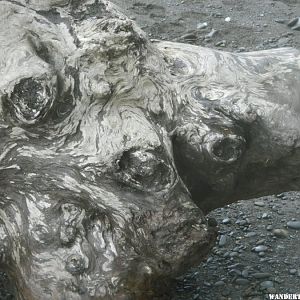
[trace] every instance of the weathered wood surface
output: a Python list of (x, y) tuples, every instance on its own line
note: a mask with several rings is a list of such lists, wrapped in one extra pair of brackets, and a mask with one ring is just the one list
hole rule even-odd
[(196, 263), (208, 252), (214, 240), (214, 228), (210, 227), (199, 207), (205, 211), (239, 199), (299, 188), (300, 78), (300, 56), (298, 50), (284, 49), (242, 54), (230, 54), (184, 44), (154, 41), (150, 42), (142, 31), (107, 1), (25, 1), (0, 1), (0, 150), (0, 251), (1, 265), (14, 277), (20, 299), (154, 299), (154, 293), (160, 293), (159, 299), (163, 298), (163, 287), (168, 279)]

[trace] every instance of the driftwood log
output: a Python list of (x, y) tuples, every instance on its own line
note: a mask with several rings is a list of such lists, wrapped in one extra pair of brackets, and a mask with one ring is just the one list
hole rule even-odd
[(131, 21), (124, 16), (109, 1), (47, 0), (0, 1), (0, 259), (0, 263), (15, 282), (19, 299), (154, 299), (156, 293), (163, 300), (163, 287), (168, 280), (200, 261), (214, 243), (215, 231), (203, 214), (234, 200), (300, 188), (300, 53), (290, 48), (251, 53), (232, 54), (184, 44), (148, 40), (145, 34)]

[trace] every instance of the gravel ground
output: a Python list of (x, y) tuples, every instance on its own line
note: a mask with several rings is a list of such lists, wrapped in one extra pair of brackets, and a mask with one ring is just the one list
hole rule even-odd
[(194, 44), (234, 52), (251, 51), (291, 46), (300, 49), (300, 31), (291, 29), (288, 25), (290, 21), (300, 16), (300, 0), (294, 0), (187, 0), (183, 1), (175, 0), (112, 0), (123, 9), (124, 13), (134, 19), (151, 38), (176, 41)]
[[(214, 218), (219, 222), (219, 239), (208, 260), (196, 267), (178, 280), (177, 288), (172, 298), (174, 300), (197, 300), (248, 299), (253, 300), (266, 299), (266, 293), (300, 293), (300, 229), (292, 229), (299, 226), (300, 216), (300, 192), (292, 192), (274, 196), (270, 196), (254, 200), (242, 201), (214, 211), (208, 216)], [(151, 38), (189, 43), (234, 52), (251, 51), (291, 46), (300, 49), (300, 21), (294, 18), (300, 17), (300, 0), (188, 0), (184, 1), (172, 0), (112, 0), (117, 4), (148, 33)], [(0, 271), (0, 299), (14, 299), (10, 283), (5, 274)], [(292, 24), (288, 25), (293, 20)]]
[(209, 217), (215, 218), (219, 224), (219, 238), (211, 254), (205, 262), (195, 268), (178, 280), (177, 288), (173, 300), (227, 300), (249, 299), (253, 300), (268, 299), (267, 293), (300, 293), (300, 252), (299, 248), (300, 242), (300, 192), (291, 192), (274, 196), (270, 196), (250, 201), (241, 201), (216, 210), (210, 213)]

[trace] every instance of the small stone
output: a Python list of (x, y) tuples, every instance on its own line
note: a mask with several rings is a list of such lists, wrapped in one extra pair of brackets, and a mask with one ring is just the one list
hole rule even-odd
[(287, 21), (284, 19), (275, 19), (275, 22), (281, 24), (283, 24)]
[(222, 295), (226, 297), (228, 297), (230, 295), (230, 291), (228, 290), (224, 290), (223, 292), (222, 290)]
[(260, 201), (255, 201), (254, 204), (255, 206), (264, 207), (265, 206), (264, 202)]
[(287, 238), (288, 236), (288, 231), (284, 229), (274, 229), (272, 232), (274, 236), (278, 237), (279, 238)]
[(208, 33), (205, 37), (205, 39), (211, 39), (218, 31), (214, 29), (213, 29), (209, 32), (211, 33)]
[(234, 269), (239, 267), (242, 265), (239, 263), (235, 263), (237, 264), (230, 265), (226, 268), (230, 269)]
[(262, 215), (262, 219), (267, 219), (269, 217), (267, 213), (265, 213)]
[(212, 284), (206, 281), (204, 281), (204, 285), (208, 287), (211, 287), (212, 285)]
[(288, 26), (292, 28), (294, 30), (300, 30), (300, 17), (297, 17), (293, 19), (288, 23)]
[(249, 277), (249, 271), (247, 270), (243, 270), (241, 275), (245, 278)]
[(241, 220), (239, 223), (240, 226), (244, 226), (248, 224), (249, 223), (245, 220)]
[(257, 233), (255, 232), (249, 232), (244, 236), (247, 237), (253, 237), (257, 235)]
[(264, 257), (265, 256), (265, 252), (261, 251), (263, 252), (259, 252), (258, 254), (260, 257)]
[(227, 40), (223, 40), (218, 42), (214, 45), (220, 47), (225, 47), (227, 42), (225, 41)]
[(238, 254), (238, 252), (230, 252), (229, 257), (236, 257)]
[(296, 269), (293, 269), (289, 270), (289, 272), (291, 275), (295, 275), (297, 272), (297, 270)]
[(231, 223), (231, 220), (228, 218), (226, 218), (222, 220), (222, 224), (227, 224)]
[(211, 257), (209, 257), (206, 262), (209, 263), (214, 260), (213, 259), (212, 257)]
[(233, 269), (229, 271), (229, 274), (233, 275), (237, 275), (240, 276), (241, 275), (241, 271), (240, 271), (237, 269)]
[(265, 228), (269, 231), (271, 231), (273, 228), (273, 226), (271, 225), (269, 225)]
[(263, 252), (267, 250), (268, 248), (269, 247), (262, 245), (258, 245), (260, 246), (257, 246), (253, 248), (252, 247), (252, 251), (259, 252)]
[(213, 285), (217, 287), (224, 286), (225, 284), (225, 282), (223, 281), (218, 281)]
[(223, 256), (224, 258), (229, 257), (230, 253), (228, 252), (229, 251), (225, 252)]
[(231, 18), (230, 17), (226, 17), (225, 20), (225, 22), (230, 22), (231, 20)]
[(300, 230), (300, 221), (289, 221), (288, 223), (287, 221), (287, 226), (292, 229), (299, 230)]
[(269, 273), (253, 273), (252, 276), (257, 279), (263, 279), (268, 278), (272, 275)]
[(227, 236), (225, 235), (221, 235), (219, 242), (219, 246), (221, 246), (221, 247), (226, 245), (227, 241)]
[(208, 25), (208, 23), (206, 22), (201, 23), (197, 24), (197, 29), (203, 29), (207, 27)]
[(238, 278), (235, 282), (237, 283), (235, 284), (242, 285), (248, 285), (249, 284), (249, 280), (242, 278)]
[(197, 38), (197, 36), (195, 32), (189, 32), (191, 33), (187, 33), (183, 35), (179, 38), (180, 40), (195, 41)]
[(264, 281), (260, 283), (261, 288), (264, 289), (272, 288), (274, 285), (272, 281)]
[(258, 240), (256, 243), (256, 245), (261, 245), (265, 243), (265, 239), (260, 239), (262, 240)]

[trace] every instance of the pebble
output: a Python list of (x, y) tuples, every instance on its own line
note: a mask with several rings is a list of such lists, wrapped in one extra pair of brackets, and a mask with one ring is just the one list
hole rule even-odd
[(272, 281), (264, 281), (260, 283), (261, 288), (265, 289), (272, 288), (273, 288), (274, 285)]
[(300, 30), (300, 17), (297, 17), (293, 19), (288, 23), (288, 26), (292, 28), (294, 30)]
[(228, 290), (224, 290), (223, 292), (222, 290), (222, 295), (228, 297), (230, 295), (230, 291)]
[(217, 287), (224, 286), (225, 284), (225, 282), (223, 281), (218, 281), (213, 285)]
[(227, 236), (225, 235), (221, 235), (219, 242), (219, 246), (221, 246), (221, 247), (226, 245), (227, 241)]
[(209, 263), (213, 261), (213, 258), (211, 257), (209, 257), (206, 262)]
[(257, 235), (257, 233), (255, 232), (249, 232), (244, 236), (247, 237), (253, 237)]
[(249, 276), (249, 271), (247, 270), (243, 270), (241, 274), (244, 278), (250, 277)]
[(296, 269), (293, 269), (289, 270), (289, 272), (291, 275), (295, 275), (297, 272), (297, 270)]
[(278, 237), (279, 238), (287, 238), (288, 236), (288, 231), (284, 229), (274, 229), (272, 232), (274, 236)]
[(235, 263), (237, 264), (230, 265), (226, 268), (231, 269), (232, 269), (240, 267), (242, 265), (239, 263)]
[(249, 280), (243, 278), (240, 278), (236, 279), (236, 284), (241, 285), (248, 285), (249, 284)]
[(260, 245), (258, 246), (257, 246), (253, 248), (252, 247), (252, 251), (259, 252), (263, 252), (267, 250), (268, 248), (268, 247), (264, 245)]
[(230, 17), (226, 17), (225, 20), (225, 22), (230, 22), (231, 20), (231, 18)]
[(224, 253), (223, 257), (225, 258), (229, 256), (229, 252), (228, 251)]
[(268, 278), (272, 275), (269, 273), (253, 273), (252, 276), (257, 279), (263, 279)]
[(225, 41), (227, 40), (223, 40), (218, 42), (214, 45), (220, 47), (225, 47), (227, 42)]
[(180, 40), (185, 39), (183, 40), (194, 41), (197, 39), (197, 36), (195, 32), (190, 32), (192, 33), (187, 33), (181, 36), (179, 39)]
[(222, 220), (222, 224), (227, 224), (231, 223), (231, 220), (228, 218), (226, 218)]
[(234, 252), (234, 251), (230, 253), (229, 256), (230, 257), (236, 257), (238, 254), (238, 252)]
[(260, 251), (258, 255), (261, 257), (264, 257), (265, 256), (265, 252), (262, 251), (261, 253)]
[(300, 221), (289, 221), (288, 223), (287, 221), (287, 226), (292, 229), (299, 230), (300, 230)]
[(260, 201), (255, 201), (254, 204), (255, 206), (264, 207), (265, 206), (264, 202)]
[(256, 243), (257, 247), (259, 245), (261, 245), (265, 243), (265, 239), (260, 239), (262, 240), (258, 240)]
[(265, 228), (269, 231), (271, 231), (273, 228), (273, 226), (271, 225), (269, 225)]
[(208, 25), (208, 23), (206, 22), (201, 23), (197, 24), (197, 29), (203, 29), (207, 27)]
[[(285, 196), (285, 194), (283, 193), (278, 194), (276, 196), (277, 198), (281, 198)], [(275, 21), (276, 23), (276, 20)]]
[(248, 224), (247, 220), (241, 220), (239, 223), (240, 226), (244, 226)]
[(237, 275), (241, 276), (241, 271), (240, 271), (237, 269), (233, 269), (229, 271), (229, 274)]
[(218, 31), (214, 29), (213, 28), (210, 32), (210, 34), (209, 32), (206, 36), (205, 34), (205, 39), (209, 39), (213, 37)]

